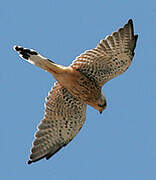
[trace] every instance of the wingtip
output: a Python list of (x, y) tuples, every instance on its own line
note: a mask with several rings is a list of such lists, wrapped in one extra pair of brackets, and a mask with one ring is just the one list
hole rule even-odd
[(129, 19), (128, 22), (128, 24), (133, 24), (133, 20), (131, 19)]
[(33, 161), (29, 160), (27, 162), (28, 166), (30, 163), (31, 165)]
[(137, 34), (134, 36), (137, 41), (138, 38), (138, 34)]
[(131, 27), (132, 28), (132, 32), (134, 36), (134, 33), (133, 20), (131, 19), (130, 18), (125, 26), (127, 25)]

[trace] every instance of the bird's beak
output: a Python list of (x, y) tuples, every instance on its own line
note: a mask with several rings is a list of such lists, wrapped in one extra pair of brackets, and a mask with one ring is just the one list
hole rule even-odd
[(99, 111), (99, 112), (101, 115), (103, 111)]

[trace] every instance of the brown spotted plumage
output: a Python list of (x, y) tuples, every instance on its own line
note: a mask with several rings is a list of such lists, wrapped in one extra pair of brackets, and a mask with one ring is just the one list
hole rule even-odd
[(125, 26), (99, 42), (96, 48), (87, 51), (82, 54), (68, 67), (56, 64), (52, 61), (42, 56), (33, 50), (26, 49), (20, 46), (14, 46), (14, 50), (18, 52), (21, 57), (31, 63), (51, 73), (58, 82), (54, 84), (54, 86), (49, 93), (48, 97), (46, 98), (45, 109), (45, 114), (43, 119), (39, 125), (35, 137), (31, 151), (30, 159), (27, 164), (30, 164), (43, 158), (48, 159), (60, 149), (71, 141), (76, 135), (84, 124), (87, 104), (95, 108), (101, 113), (106, 107), (106, 98), (101, 90), (103, 85), (108, 81), (126, 71), (131, 64), (138, 35), (134, 35), (132, 19), (131, 18)]
[(70, 142), (80, 130), (85, 120), (86, 106), (86, 104), (78, 100), (72, 95), (63, 87), (59, 83), (55, 83), (54, 86), (49, 93), (48, 97), (46, 98), (45, 111), (45, 115), (38, 127), (38, 131), (36, 132), (35, 137), (36, 138), (33, 143), (32, 152), (30, 156), (31, 161), (30, 159), (28, 162), (29, 164), (38, 160), (44, 157), (48, 159), (61, 148)]
[(72, 67), (77, 70), (84, 74), (89, 78), (94, 79), (97, 83), (100, 86), (104, 85), (106, 82), (115, 77), (126, 71), (130, 64), (131, 64), (133, 56), (134, 56), (134, 51), (136, 44), (137, 39), (138, 35), (134, 35), (133, 29), (133, 25), (132, 20), (129, 20), (127, 24), (122, 28), (121, 28), (116, 32), (114, 32), (111, 36), (107, 36), (105, 39), (100, 41), (100, 42), (95, 49), (88, 50), (82, 54), (78, 57), (76, 59), (72, 64), (71, 67)]

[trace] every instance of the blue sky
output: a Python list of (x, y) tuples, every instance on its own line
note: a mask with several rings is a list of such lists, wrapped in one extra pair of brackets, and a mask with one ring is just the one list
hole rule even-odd
[[(53, 0), (35, 1), (29, 0), (25, 1), (17, 0), (12, 1), (6, 0), (1, 2), (0, 13), (0, 46), (1, 52), (0, 85), (0, 105), (1, 109), (0, 144), (1, 161), (0, 166), (0, 179), (5, 180), (14, 179), (19, 180), (36, 179), (41, 180), (45, 179), (60, 180), (78, 180), (82, 179), (99, 180), (140, 180), (156, 180), (156, 175), (156, 91), (155, 74), (156, 60), (155, 56), (156, 28), (156, 5), (155, 1), (139, 1), (129, 0), (113, 1), (95, 0), (97, 1), (85, 0), (76, 1), (72, 0), (63, 1), (59, 0)], [(50, 74), (24, 61), (18, 57), (17, 53), (13, 51), (12, 46), (16, 44), (29, 48), (33, 48), (45, 56), (59, 64), (68, 65), (81, 53), (88, 49), (95, 47), (99, 41), (109, 34), (116, 30), (127, 22), (129, 18), (133, 18), (135, 31), (139, 36), (136, 49), (136, 53), (132, 64), (126, 73), (108, 82), (103, 88), (108, 104), (107, 108), (101, 116), (97, 111), (90, 107), (87, 110), (87, 118), (84, 126), (80, 132), (70, 144), (61, 150), (48, 161), (42, 160), (31, 165), (26, 164), (31, 146), (36, 127), (44, 115), (44, 100), (55, 80)]]

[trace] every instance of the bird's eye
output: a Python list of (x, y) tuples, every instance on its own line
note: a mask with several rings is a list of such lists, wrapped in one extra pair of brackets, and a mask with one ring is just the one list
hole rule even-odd
[(107, 104), (106, 105), (106, 101), (105, 100), (103, 104), (98, 104), (99, 107), (105, 108)]

